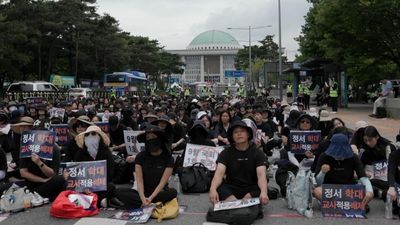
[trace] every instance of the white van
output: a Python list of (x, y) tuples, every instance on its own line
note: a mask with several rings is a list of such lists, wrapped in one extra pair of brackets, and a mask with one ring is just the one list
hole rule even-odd
[(56, 86), (51, 83), (43, 81), (20, 81), (22, 82), (17, 82), (10, 84), (8, 88), (7, 87), (7, 92), (24, 92), (41, 91), (46, 92), (59, 91), (59, 90)]

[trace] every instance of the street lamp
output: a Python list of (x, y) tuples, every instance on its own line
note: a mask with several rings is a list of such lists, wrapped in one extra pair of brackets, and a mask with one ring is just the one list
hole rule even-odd
[(282, 85), (282, 51), (281, 34), (281, 0), (278, 0), (279, 24), (279, 75), (278, 80), (279, 92), (279, 96), (282, 101), (283, 94)]
[(227, 29), (230, 30), (248, 30), (249, 34), (249, 74), (247, 80), (248, 83), (250, 83), (250, 90), (251, 92), (253, 88), (252, 75), (252, 67), (251, 58), (252, 60), (251, 53), (251, 31), (256, 29), (260, 29), (270, 27), (272, 27), (272, 25), (266, 25), (264, 26), (251, 27), (250, 25), (248, 28), (241, 27), (237, 28), (228, 27)]

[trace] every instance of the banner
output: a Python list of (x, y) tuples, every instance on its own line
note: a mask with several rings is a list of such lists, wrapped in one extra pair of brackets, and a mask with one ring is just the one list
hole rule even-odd
[(50, 126), (50, 129), (55, 132), (56, 136), (55, 137), (55, 141), (58, 145), (63, 146), (67, 144), (68, 143), (69, 135), (69, 128), (67, 124), (54, 124)]
[(365, 187), (362, 185), (337, 185), (324, 184), (322, 187), (322, 213), (324, 217), (330, 217), (353, 218), (365, 218), (365, 206), (362, 202), (365, 195)]
[(62, 176), (64, 171), (70, 172), (67, 181), (67, 189), (71, 189), (79, 192), (83, 192), (88, 189), (92, 192), (103, 191), (107, 191), (107, 165), (106, 160), (102, 160), (98, 161), (74, 162), (61, 163), (59, 173)]
[(128, 155), (137, 155), (139, 152), (144, 151), (145, 147), (145, 143), (139, 143), (137, 140), (137, 136), (143, 133), (144, 133), (144, 131), (140, 131), (124, 130), (124, 139), (126, 146), (126, 148)]
[(30, 158), (33, 153), (37, 154), (40, 158), (47, 160), (53, 160), (53, 150), (55, 137), (55, 133), (51, 131), (32, 130), (30, 131), (24, 131), (21, 136), (20, 145), (20, 158)]
[(214, 207), (214, 211), (218, 211), (225, 210), (242, 208), (249, 207), (255, 205), (259, 205), (260, 203), (260, 199), (258, 198), (253, 198), (249, 199), (245, 199), (232, 201), (221, 201), (215, 204)]
[(126, 220), (130, 222), (131, 223), (146, 223), (149, 219), (151, 217), (152, 213), (155, 208), (155, 205), (150, 205), (150, 206), (126, 211), (122, 211), (117, 213), (113, 216), (112, 217), (113, 219)]
[(54, 108), (54, 107), (50, 109), (49, 110), (50, 119), (55, 117), (63, 119), (65, 114), (65, 109), (61, 108)]
[(293, 130), (295, 131), (290, 131), (289, 139), (290, 143), (290, 149), (292, 153), (297, 154), (305, 154), (306, 151), (310, 151), (314, 152), (318, 147), (320, 142), (321, 142), (321, 131), (307, 131)]
[(373, 163), (373, 179), (376, 179), (384, 181), (388, 181), (388, 164), (387, 160), (383, 160), (381, 161), (380, 161)]
[(205, 165), (209, 170), (214, 171), (216, 170), (216, 161), (218, 157), (218, 156), (222, 151), (224, 147), (217, 147), (198, 145), (191, 144), (187, 144), (185, 152), (183, 167), (187, 167), (191, 166), (196, 163), (201, 163)]
[(98, 122), (94, 123), (94, 124), (101, 128), (102, 131), (108, 135), (109, 133), (109, 126), (108, 122)]

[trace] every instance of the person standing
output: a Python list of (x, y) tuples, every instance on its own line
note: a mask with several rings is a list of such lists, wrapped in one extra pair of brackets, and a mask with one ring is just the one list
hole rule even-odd
[(337, 112), (338, 108), (338, 84), (333, 77), (330, 83), (330, 90), (329, 94), (331, 106), (332, 108), (332, 112), (335, 113)]
[(377, 108), (380, 107), (384, 107), (385, 101), (388, 96), (392, 91), (393, 87), (391, 81), (385, 79), (385, 80), (382, 81), (381, 86), (381, 92), (379, 97), (375, 100), (373, 108), (373, 111), (371, 115), (368, 116), (372, 117), (377, 117)]

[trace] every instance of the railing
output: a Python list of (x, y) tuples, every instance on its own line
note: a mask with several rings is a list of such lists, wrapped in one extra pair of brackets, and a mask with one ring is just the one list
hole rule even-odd
[[(65, 100), (69, 99), (69, 92), (65, 91), (53, 92), (31, 91), (33, 92), (8, 92), (4, 93), (3, 97), (4, 99), (8, 99), (10, 101), (20, 101), (33, 97), (40, 97), (48, 101), (59, 99), (60, 100)], [(96, 99), (101, 98), (106, 98), (110, 99), (112, 97), (112, 93), (111, 92), (103, 91), (90, 91), (87, 95), (88, 98), (92, 98)], [(132, 92), (126, 92), (125, 97), (126, 97), (130, 98), (134, 96), (138, 96), (140, 97), (145, 95), (145, 93), (141, 92), (134, 91)], [(121, 96), (117, 96), (115, 97), (119, 97)]]

